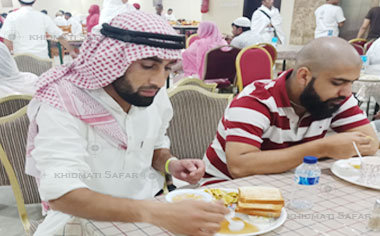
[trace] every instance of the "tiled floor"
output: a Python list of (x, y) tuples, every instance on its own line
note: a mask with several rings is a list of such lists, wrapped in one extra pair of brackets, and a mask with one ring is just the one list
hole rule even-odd
[[(10, 187), (6, 186), (1, 186), (0, 189), (0, 235), (5, 236), (23, 236), (25, 235), (21, 221), (19, 217), (16, 205), (14, 198), (13, 193)], [(37, 220), (42, 218), (40, 204), (35, 204), (26, 206), (28, 214), (30, 220)]]

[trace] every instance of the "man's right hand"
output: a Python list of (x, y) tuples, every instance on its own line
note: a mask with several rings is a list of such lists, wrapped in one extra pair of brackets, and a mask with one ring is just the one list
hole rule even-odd
[(338, 134), (327, 137), (321, 140), (326, 148), (326, 156), (337, 159), (346, 159), (357, 155), (357, 154), (353, 145), (353, 142), (355, 142), (360, 152), (360, 153), (364, 153), (368, 152), (371, 148), (371, 144), (372, 138), (360, 132), (344, 132)]
[(212, 203), (205, 202), (197, 200), (186, 200), (168, 204), (163, 204), (161, 208), (160, 206), (161, 212), (154, 213), (151, 223), (164, 228), (175, 234), (193, 235), (196, 236), (212, 236), (220, 229), (220, 225), (224, 218), (225, 214), (229, 213), (229, 211), (222, 202)]

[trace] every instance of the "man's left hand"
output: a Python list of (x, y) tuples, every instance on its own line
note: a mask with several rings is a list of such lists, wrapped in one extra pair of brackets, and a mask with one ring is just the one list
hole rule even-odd
[(187, 182), (191, 184), (196, 184), (203, 176), (205, 172), (205, 165), (203, 161), (198, 159), (184, 159), (182, 160), (172, 160), (169, 164), (169, 172), (176, 178)]

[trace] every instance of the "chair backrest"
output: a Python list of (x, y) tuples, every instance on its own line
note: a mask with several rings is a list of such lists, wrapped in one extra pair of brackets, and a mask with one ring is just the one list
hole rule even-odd
[(366, 54), (370, 48), (371, 47), (375, 40), (376, 39), (373, 39), (365, 43), (364, 48)]
[[(17, 112), (9, 116), (4, 117), (0, 118), (0, 144), (2, 147), (15, 172), (16, 177), (21, 186), (22, 191), (24, 199), (26, 204), (33, 203), (37, 203), (41, 202), (39, 195), (37, 186), (35, 178), (25, 174), (26, 146), (27, 137), (28, 131), (29, 121), (26, 113), (27, 107), (24, 107)], [(10, 179), (6, 173), (7, 171), (2, 166), (0, 169), (0, 186), (10, 185)]]
[(0, 99), (0, 117), (8, 116), (9, 115), (16, 112), (17, 111), (23, 107), (29, 104), (29, 103), (32, 98), (32, 96), (30, 95), (9, 95), (11, 96), (4, 97)]
[(186, 78), (182, 79), (175, 84), (176, 87), (180, 86), (191, 85), (198, 86), (202, 88), (211, 92), (215, 92), (216, 90), (217, 84), (215, 83), (205, 83), (201, 80), (197, 78)]
[(363, 46), (361, 46), (357, 44), (351, 44), (355, 49), (358, 53), (360, 55), (364, 55), (365, 54), (365, 50), (364, 50)]
[(53, 60), (51, 59), (46, 59), (40, 58), (30, 54), (17, 54), (19, 55), (14, 55), (14, 58), (18, 67), (21, 72), (28, 72), (36, 74), (38, 76), (45, 72), (53, 67)]
[(236, 77), (236, 72), (235, 61), (237, 56), (241, 49), (231, 46), (222, 46), (209, 50), (206, 54), (205, 59), (204, 63), (205, 63), (204, 67), (203, 80), (210, 80), (223, 78), (227, 78), (233, 85)]
[(352, 44), (356, 44), (361, 46), (364, 47), (365, 43), (366, 45), (367, 40), (362, 38), (356, 38), (348, 41), (350, 42), (348, 43)]
[(261, 43), (255, 46), (259, 46), (262, 47), (266, 50), (267, 50), (270, 55), (271, 55), (272, 63), (275, 63), (277, 59), (277, 52), (276, 48), (272, 45), (268, 43)]
[(222, 116), (226, 107), (233, 97), (233, 94), (222, 94), (212, 93), (196, 86), (186, 85), (188, 86), (179, 86), (168, 91), (171, 102), (173, 106), (174, 114), (173, 118), (168, 129), (168, 135), (171, 141), (171, 153), (181, 159), (190, 158), (197, 158), (202, 159), (207, 148), (215, 136), (218, 123)]
[(199, 38), (198, 34), (193, 34), (189, 36), (186, 41), (186, 48), (187, 48), (195, 41), (199, 39)]
[(270, 55), (264, 48), (256, 46), (249, 46), (249, 47), (242, 49), (238, 55), (236, 59), (237, 81), (237, 86), (240, 92), (247, 85), (257, 80), (267, 79), (271, 79), (273, 71), (272, 69), (273, 65), (272, 60)]

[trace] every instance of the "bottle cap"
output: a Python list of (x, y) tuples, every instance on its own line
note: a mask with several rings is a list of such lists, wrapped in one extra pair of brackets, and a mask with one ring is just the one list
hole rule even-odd
[(363, 63), (367, 62), (368, 58), (366, 55), (362, 55), (360, 56), (361, 58)]
[(278, 38), (277, 37), (273, 37), (272, 39), (272, 43), (277, 43), (278, 42)]
[(317, 157), (311, 156), (305, 156), (303, 162), (309, 164), (313, 164), (317, 163), (318, 159)]

